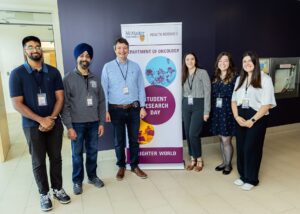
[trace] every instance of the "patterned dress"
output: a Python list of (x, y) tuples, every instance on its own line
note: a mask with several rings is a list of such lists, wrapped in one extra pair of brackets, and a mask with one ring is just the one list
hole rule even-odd
[[(235, 122), (231, 108), (231, 99), (235, 84), (236, 78), (232, 78), (234, 79), (230, 82), (226, 84), (221, 81), (212, 83), (212, 101), (211, 124), (211, 131), (213, 135), (230, 136), (234, 136), (235, 132)], [(217, 98), (222, 98), (222, 105), (221, 107), (217, 107)]]

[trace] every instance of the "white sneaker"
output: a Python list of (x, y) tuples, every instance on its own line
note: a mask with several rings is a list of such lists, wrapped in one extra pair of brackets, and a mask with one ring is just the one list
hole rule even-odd
[(236, 179), (233, 183), (238, 186), (240, 186), (244, 185), (244, 182), (240, 179)]
[(250, 191), (254, 186), (254, 185), (247, 183), (246, 183), (242, 185), (241, 188), (242, 189), (248, 191)]

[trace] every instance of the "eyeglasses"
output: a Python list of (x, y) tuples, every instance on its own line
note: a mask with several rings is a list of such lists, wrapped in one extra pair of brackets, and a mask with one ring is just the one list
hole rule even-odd
[(34, 47), (32, 46), (28, 46), (28, 47), (24, 49), (31, 51), (36, 50), (36, 51), (40, 51), (43, 49), (39, 46)]

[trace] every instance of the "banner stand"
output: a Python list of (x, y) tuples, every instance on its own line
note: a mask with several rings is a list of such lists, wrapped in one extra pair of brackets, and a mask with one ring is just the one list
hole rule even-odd
[[(121, 27), (122, 36), (129, 42), (129, 50), (128, 59), (138, 63), (143, 74), (146, 94), (146, 101), (145, 108), (147, 112), (147, 116), (141, 121), (139, 133), (139, 140), (140, 148), (139, 157), (140, 167), (144, 169), (184, 169), (183, 152), (182, 121), (181, 103), (182, 103), (181, 69), (182, 65), (182, 23), (150, 23), (148, 24), (122, 24)], [(130, 159), (128, 144), (127, 141), (126, 156)]]

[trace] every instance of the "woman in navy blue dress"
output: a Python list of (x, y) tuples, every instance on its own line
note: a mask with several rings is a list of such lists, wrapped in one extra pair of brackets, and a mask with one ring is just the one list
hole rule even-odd
[(214, 169), (217, 171), (222, 171), (226, 175), (230, 173), (232, 169), (231, 163), (233, 154), (233, 147), (231, 141), (234, 135), (235, 123), (231, 108), (231, 99), (234, 88), (236, 78), (236, 74), (234, 68), (234, 64), (230, 53), (225, 52), (221, 52), (218, 56), (215, 65), (215, 71), (212, 86), (212, 103), (211, 130), (214, 135), (218, 135), (220, 139), (220, 146), (223, 162)]

